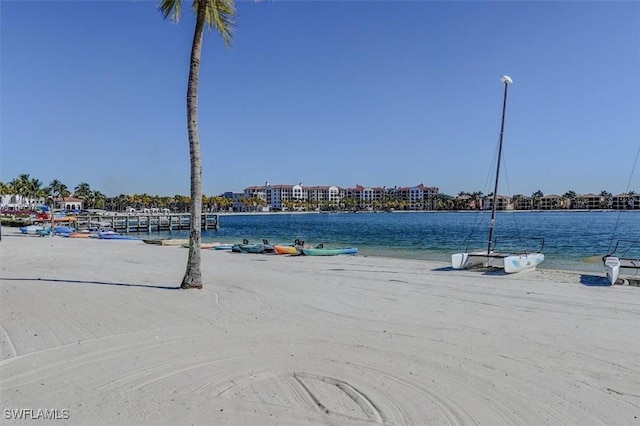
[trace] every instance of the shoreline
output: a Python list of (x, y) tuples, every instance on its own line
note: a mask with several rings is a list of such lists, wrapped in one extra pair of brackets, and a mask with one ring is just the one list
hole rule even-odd
[(562, 271), (539, 270), (510, 276), (494, 271), (453, 270), (443, 262), (357, 256), (315, 257), (261, 256), (202, 250), (203, 290), (178, 290), (189, 252), (179, 247), (156, 246), (128, 240), (4, 237), (0, 244), (0, 303), (0, 391), (5, 409), (56, 409), (69, 415), (64, 424), (221, 424), (340, 425), (457, 423), (462, 424), (590, 424), (634, 424), (640, 414), (635, 390), (640, 388), (640, 361), (637, 357), (640, 315), (639, 288), (602, 285), (602, 280)]

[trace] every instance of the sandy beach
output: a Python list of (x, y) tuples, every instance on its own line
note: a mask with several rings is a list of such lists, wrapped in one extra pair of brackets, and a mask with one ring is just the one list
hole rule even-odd
[[(508, 276), (494, 271), (454, 271), (444, 263), (367, 257), (297, 257), (235, 254), (210, 250), (202, 250), (203, 290), (178, 290), (186, 263), (187, 249), (149, 245), (136, 241), (22, 237), (4, 227), (0, 249), (0, 390), (3, 424), (140, 425), (352, 425), (375, 424), (412, 425), (640, 425), (640, 287), (609, 285), (603, 276), (545, 270)], [(55, 416), (58, 420), (41, 420), (45, 416)]]

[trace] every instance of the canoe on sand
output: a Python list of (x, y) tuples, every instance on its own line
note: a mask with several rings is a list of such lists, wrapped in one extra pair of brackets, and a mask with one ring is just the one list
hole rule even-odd
[(358, 248), (304, 248), (303, 247), (302, 252), (305, 256), (323, 256), (346, 255), (356, 255), (358, 252)]

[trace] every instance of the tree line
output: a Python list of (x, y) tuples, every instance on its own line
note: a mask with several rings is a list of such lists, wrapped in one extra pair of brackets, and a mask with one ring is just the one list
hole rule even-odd
[[(150, 208), (166, 208), (174, 212), (190, 212), (191, 198), (185, 195), (163, 196), (146, 194), (120, 195), (110, 198), (98, 190), (93, 190), (88, 183), (82, 182), (75, 186), (72, 190), (56, 178), (47, 185), (28, 174), (22, 174), (9, 182), (0, 182), (0, 195), (17, 195), (23, 199), (42, 199), (47, 205), (51, 205), (54, 198), (73, 197), (82, 200), (85, 209), (100, 209), (112, 211), (123, 212), (130, 208), (139, 209)], [(486, 206), (486, 202), (493, 194), (484, 194), (480, 191), (472, 192), (461, 191), (455, 197), (444, 193), (434, 194), (432, 198), (411, 203), (409, 199), (394, 195), (390, 195), (371, 201), (364, 205), (356, 198), (349, 197), (336, 202), (324, 200), (283, 200), (283, 205), (289, 210), (351, 211), (364, 209), (383, 210), (457, 210), (482, 209)], [(233, 207), (234, 201), (222, 195), (208, 196), (202, 193), (202, 207), (204, 211), (217, 212), (228, 211)], [(554, 208), (582, 208), (585, 198), (573, 191), (568, 191), (554, 201)], [(510, 198), (510, 203), (516, 207), (528, 199), (532, 209), (538, 209), (544, 195), (542, 191), (538, 190), (528, 196), (519, 193)], [(256, 197), (242, 197), (237, 200), (245, 211), (255, 211), (266, 205), (265, 199)], [(600, 208), (611, 208), (613, 195), (604, 190), (599, 193), (602, 199)], [(635, 192), (630, 190), (627, 197), (634, 198)]]

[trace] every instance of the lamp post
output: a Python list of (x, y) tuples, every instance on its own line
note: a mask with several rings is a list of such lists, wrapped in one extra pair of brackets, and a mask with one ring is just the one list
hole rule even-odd
[(495, 220), (496, 211), (497, 195), (502, 149), (504, 128), (506, 108), (508, 87), (509, 84), (513, 83), (512, 79), (506, 75), (502, 75), (500, 80), (504, 85), (504, 93), (502, 113), (501, 126), (500, 132), (497, 165), (494, 189), (493, 198), (492, 212), (489, 231), (488, 245), (487, 254), (490, 254), (492, 249), (492, 243)]

